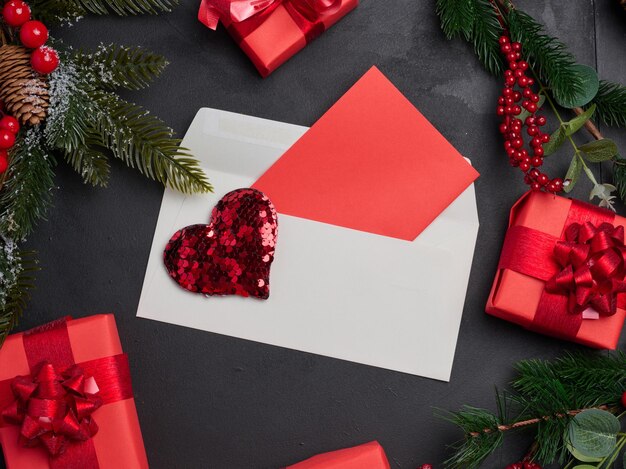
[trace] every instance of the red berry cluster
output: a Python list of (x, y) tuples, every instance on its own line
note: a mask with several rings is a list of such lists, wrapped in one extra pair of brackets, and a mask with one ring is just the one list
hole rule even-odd
[(504, 469), (542, 469), (542, 468), (539, 464), (532, 462), (527, 462), (520, 462), (512, 464), (510, 464)]
[(433, 469), (433, 466), (430, 464), (424, 464), (420, 466), (419, 465), (418, 469)]
[(49, 36), (47, 27), (39, 21), (31, 20), (31, 10), (27, 3), (21, 0), (10, 0), (5, 3), (2, 12), (2, 18), (7, 25), (14, 28), (19, 28), (19, 35), (21, 43), (27, 48), (34, 49), (31, 55), (31, 63), (32, 67), (37, 73), (44, 74), (52, 73), (59, 66), (59, 57), (56, 51), (49, 47), (45, 46)]
[(0, 100), (0, 174), (4, 173), (8, 166), (8, 150), (15, 145), (16, 136), (20, 129), (19, 123), (17, 119), (4, 113), (4, 105)]
[[(504, 117), (499, 129), (505, 138), (504, 146), (513, 167), (519, 167), (525, 174), (524, 181), (534, 190), (544, 189), (553, 193), (560, 192), (563, 188), (563, 180), (559, 178), (550, 179), (547, 175), (538, 169), (543, 163), (544, 150), (542, 145), (550, 141), (550, 135), (541, 131), (541, 127), (546, 124), (546, 118), (536, 114), (538, 110), (539, 95), (533, 92), (534, 79), (526, 76), (526, 72), (529, 68), (529, 64), (521, 58), (522, 48), (520, 42), (511, 42), (508, 36), (504, 35), (499, 38), (500, 50), (505, 56), (510, 66), (505, 72), (505, 84), (502, 94), (498, 100), (497, 115)], [(522, 130), (525, 125), (527, 134), (531, 137), (530, 144), (531, 150), (525, 150)], [(522, 113), (522, 107), (530, 114), (524, 121), (516, 117)]]

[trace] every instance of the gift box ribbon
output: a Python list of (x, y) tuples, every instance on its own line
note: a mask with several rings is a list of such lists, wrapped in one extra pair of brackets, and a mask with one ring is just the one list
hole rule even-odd
[(67, 327), (67, 317), (24, 333), (22, 339), (31, 375), (18, 377), (0, 382), (0, 409), (2, 413), (1, 425), (21, 425), (20, 443), (26, 447), (43, 445), (49, 453), (49, 464), (51, 469), (97, 469), (99, 464), (92, 438), (98, 430), (95, 419), (98, 407), (133, 397), (128, 360), (126, 353), (76, 364), (74, 359)]
[(614, 212), (573, 200), (560, 238), (520, 225), (513, 226), (508, 230), (502, 252), (499, 268), (511, 270), (546, 282), (531, 326), (534, 330), (568, 339), (575, 338), (584, 319), (615, 314), (618, 307), (626, 307), (626, 298), (620, 294), (626, 291), (624, 280), (625, 267), (624, 228), (613, 226)]
[(325, 28), (322, 18), (337, 12), (341, 6), (341, 0), (202, 0), (198, 16), (199, 20), (209, 28), (215, 30), (220, 20), (226, 20), (229, 32), (238, 42), (242, 42), (248, 35), (258, 28), (273, 11), (282, 4), (303, 33), (307, 44), (324, 32)]

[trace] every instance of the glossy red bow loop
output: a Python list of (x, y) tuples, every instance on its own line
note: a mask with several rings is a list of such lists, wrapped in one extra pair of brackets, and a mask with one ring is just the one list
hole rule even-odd
[(52, 457), (62, 454), (66, 449), (68, 444), (73, 441), (87, 441), (97, 433), (98, 427), (91, 415), (102, 405), (102, 400), (97, 396), (98, 388), (93, 377), (87, 377), (80, 366), (74, 365), (60, 374), (49, 362), (43, 362), (34, 369), (32, 376), (18, 376), (11, 381), (11, 388), (16, 400), (2, 411), (2, 417), (5, 422), (21, 426), (20, 439), (23, 445), (29, 447), (43, 445)]
[(583, 224), (573, 223), (565, 230), (565, 240), (557, 242), (554, 249), (554, 257), (562, 269), (546, 283), (546, 292), (569, 295), (568, 311), (573, 314), (578, 314), (590, 308), (602, 316), (609, 316), (615, 314), (617, 309), (617, 295), (626, 291), (626, 283), (624, 279), (626, 271), (626, 249), (624, 245), (624, 228), (620, 226), (615, 227), (609, 223), (603, 223), (597, 227), (588, 222)]
[(204, 24), (209, 28), (215, 30), (221, 18), (227, 18), (234, 22), (242, 22), (258, 14), (266, 11), (277, 6), (282, 3), (288, 3), (300, 14), (309, 21), (313, 22), (319, 20), (324, 16), (334, 14), (341, 6), (341, 0), (202, 0), (198, 18)]

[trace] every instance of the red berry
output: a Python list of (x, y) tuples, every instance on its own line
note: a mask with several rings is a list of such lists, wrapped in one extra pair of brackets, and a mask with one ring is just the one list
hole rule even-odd
[(531, 146), (536, 147), (541, 146), (541, 142), (542, 144), (540, 137), (535, 137), (531, 140), (530, 144)]
[(512, 86), (515, 85), (516, 81), (516, 78), (513, 76), (508, 76), (505, 78), (505, 82), (508, 86)]
[(513, 42), (511, 45), (512, 49), (517, 52), (521, 51), (521, 44), (518, 42)]
[(497, 115), (504, 115), (505, 113), (505, 108), (502, 106), (498, 106), (496, 111)]
[(506, 54), (506, 57), (509, 62), (513, 62), (513, 61), (517, 60), (516, 53), (517, 52), (510, 52)]
[(0, 174), (4, 173), (6, 170), (8, 166), (8, 155), (6, 150), (0, 150)]
[(543, 116), (538, 116), (535, 121), (538, 126), (542, 126), (546, 124), (546, 118)]
[(520, 77), (524, 76), (524, 71), (520, 69), (515, 69), (514, 74), (514, 76), (519, 78)]
[(504, 72), (504, 76), (506, 77), (513, 76), (513, 71), (511, 70), (507, 70)]
[(504, 44), (509, 43), (509, 39), (508, 37), (503, 35), (499, 37), (499, 42), (501, 45)]
[(533, 182), (530, 184), (531, 190), (532, 190), (536, 191), (541, 189), (542, 186), (538, 183), (537, 182)]
[(512, 110), (512, 114), (517, 115), (519, 115), (521, 112), (521, 107), (517, 105), (515, 105)]
[(499, 129), (500, 133), (504, 134), (505, 133), (508, 131), (508, 128), (506, 124), (505, 123), (501, 123), (503, 124), (500, 124)]
[(14, 134), (18, 134), (20, 127), (18, 120), (11, 116), (6, 115), (0, 119), (0, 129), (5, 129), (9, 131)]
[(534, 103), (538, 103), (540, 99), (538, 94), (533, 94), (530, 96), (530, 100)]
[(532, 126), (535, 122), (535, 117), (531, 116), (528, 116), (525, 120), (525, 124), (528, 126)]
[(525, 172), (529, 170), (530, 168), (530, 164), (526, 162), (522, 161), (519, 166), (520, 169)]
[(548, 143), (550, 140), (550, 135), (548, 134), (543, 134), (542, 133), (541, 138), (542, 143)]
[(525, 76), (522, 76), (518, 78), (517, 82), (520, 87), (525, 87), (529, 85), (529, 78)]
[(539, 129), (538, 127), (534, 125), (530, 125), (527, 129), (527, 134), (530, 136), (535, 136), (539, 133)]
[[(531, 159), (531, 162), (532, 166), (537, 167), (541, 166), (543, 163), (543, 158), (539, 155), (537, 155)], [(537, 148), (535, 151), (535, 154), (537, 154)]]
[(520, 92), (516, 91), (513, 94), (513, 98), (516, 103), (518, 101), (522, 98), (522, 94)]
[(515, 60), (519, 60), (521, 57), (521, 56), (520, 52), (516, 52), (514, 53), (515, 55)]
[(534, 180), (539, 177), (540, 173), (537, 169), (534, 168), (530, 170), (529, 173), (528, 173), (531, 179)]
[(523, 145), (523, 140), (519, 138), (517, 138), (512, 140), (511, 139), (511, 143), (512, 147), (518, 149), (522, 147)]
[(625, 391), (622, 395), (621, 399), (621, 403), (623, 407), (626, 407), (626, 393)]
[(510, 88), (504, 88), (503, 93), (504, 97), (514, 95), (514, 91)]
[(15, 143), (15, 134), (5, 129), (0, 129), (0, 150), (5, 150), (11, 148)]
[(523, 92), (523, 96), (526, 98), (529, 98), (534, 94), (531, 88), (524, 88)]
[(557, 191), (561, 191), (563, 187), (563, 180), (560, 178), (556, 178), (552, 180), (552, 182), (555, 186), (557, 189)]
[(529, 102), (525, 108), (530, 112), (533, 113), (537, 111), (537, 106), (535, 103), (531, 102)]
[(505, 98), (503, 97), (499, 97), (498, 100), (498, 104), (500, 105), (504, 105), (505, 103)]
[(518, 68), (524, 70), (528, 69), (529, 65), (527, 62), (522, 60), (518, 64)]
[(508, 43), (503, 43), (505, 44), (501, 44), (501, 48), (500, 48), (502, 53), (507, 53), (511, 52), (512, 49), (510, 44)]
[(535, 81), (533, 80), (535, 79), (529, 78), (527, 80), (527, 85), (530, 86), (534, 85)]
[(50, 47), (42, 46), (33, 51), (31, 55), (31, 65), (36, 72), (44, 75), (52, 73), (59, 66), (59, 58), (57, 52)]
[(534, 154), (537, 157), (542, 157), (544, 154), (544, 149), (540, 146), (538, 146), (533, 148)]
[(23, 45), (28, 48), (35, 49), (43, 45), (47, 42), (49, 36), (47, 27), (39, 21), (32, 20), (25, 23), (20, 30), (20, 39)]
[(30, 20), (31, 14), (30, 7), (24, 1), (18, 0), (11, 0), (4, 5), (2, 13), (5, 23), (12, 27), (16, 28), (21, 26), (25, 23)]
[(537, 181), (537, 182), (544, 186), (549, 182), (549, 178), (546, 174), (542, 173), (538, 176)]
[(421, 465), (418, 469), (433, 469), (433, 466), (430, 464), (425, 464)]

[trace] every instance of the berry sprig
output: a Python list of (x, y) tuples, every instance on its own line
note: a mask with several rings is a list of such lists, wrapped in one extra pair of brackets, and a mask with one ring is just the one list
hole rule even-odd
[(31, 54), (31, 67), (38, 73), (45, 75), (52, 73), (59, 66), (59, 57), (57, 52), (52, 48), (45, 45), (49, 37), (48, 29), (42, 22), (31, 19), (31, 10), (28, 4), (21, 0), (10, 0), (5, 3), (2, 12), (2, 17), (5, 23), (12, 28), (19, 29), (19, 37), (22, 44), (25, 47), (33, 50)]
[[(537, 169), (542, 166), (544, 161), (544, 156), (543, 144), (550, 142), (550, 135), (540, 130), (546, 123), (546, 117), (538, 115), (540, 96), (531, 89), (535, 82), (533, 78), (526, 76), (526, 71), (530, 69), (528, 62), (522, 60), (522, 45), (518, 42), (512, 42), (508, 36), (504, 35), (499, 38), (500, 50), (505, 55), (510, 67), (504, 72), (505, 84), (501, 95), (498, 99), (497, 115), (503, 116), (503, 120), (499, 127), (500, 132), (505, 137), (504, 146), (512, 166), (517, 167), (525, 174), (524, 181), (534, 190), (545, 190), (553, 193), (557, 193), (563, 190), (563, 180), (559, 178), (550, 179), (548, 175)], [(526, 133), (531, 137), (529, 149), (524, 148), (524, 141), (522, 129), (526, 126)], [(517, 117), (522, 113), (522, 108), (526, 110), (529, 115), (523, 121)]]
[(5, 173), (8, 167), (8, 150), (12, 148), (15, 144), (17, 135), (20, 129), (20, 125), (17, 119), (4, 113), (4, 105), (0, 100), (0, 174)]
[(539, 464), (531, 462), (525, 461), (527, 462), (521, 462), (510, 464), (504, 469), (542, 469), (542, 468)]

